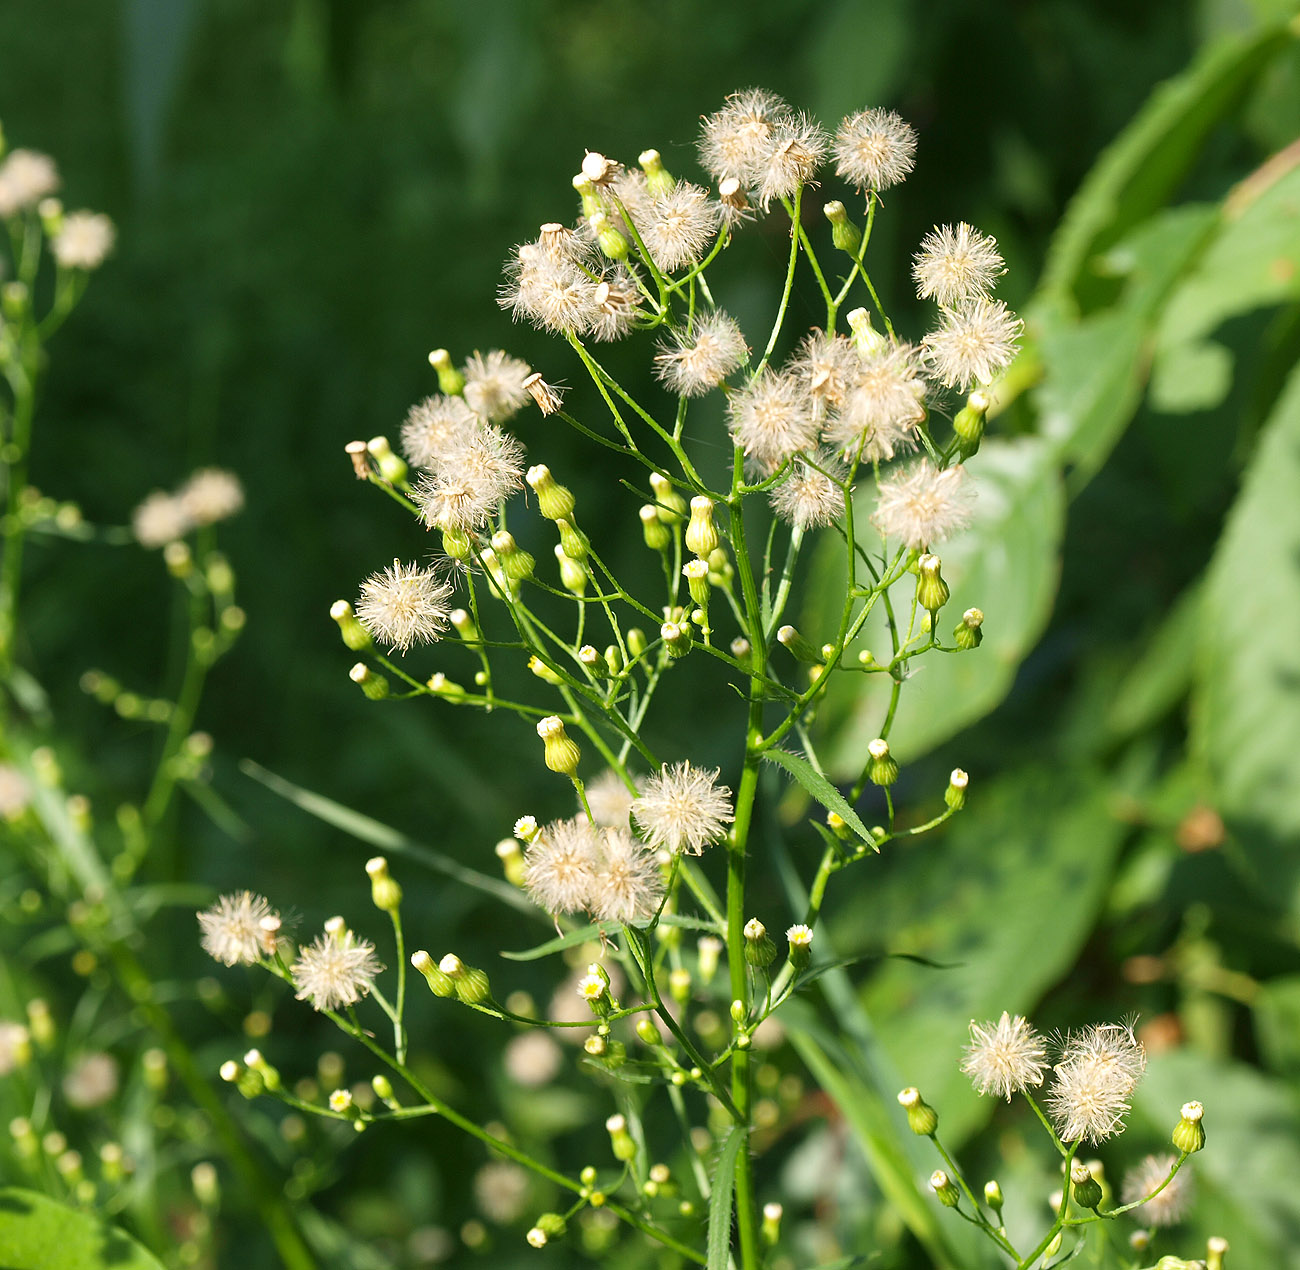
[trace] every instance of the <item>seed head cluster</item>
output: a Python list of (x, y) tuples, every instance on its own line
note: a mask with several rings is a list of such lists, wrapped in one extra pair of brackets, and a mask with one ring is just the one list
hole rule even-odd
[(586, 910), (598, 920), (609, 920), (635, 925), (644, 924), (653, 916), (664, 896), (663, 874), (652, 850), (632, 837), (626, 827), (594, 826), (585, 816), (545, 825), (527, 847), (523, 875), (524, 887), (537, 904), (552, 915)]
[(1128, 1025), (1099, 1024), (1066, 1038), (1047, 1099), (1049, 1113), (1063, 1142), (1085, 1141), (1096, 1144), (1120, 1131), (1130, 1107), (1129, 1099), (1145, 1069), (1146, 1052)]
[(391, 647), (407, 651), (413, 644), (434, 642), (447, 627), (450, 620), (452, 588), (435, 569), (395, 560), (391, 566), (373, 575), (363, 583), (356, 607), (356, 616), (372, 636)]
[(969, 492), (965, 483), (965, 469), (960, 465), (938, 470), (927, 460), (923, 459), (895, 475), (880, 481), (877, 506), (871, 520), (883, 534), (912, 548), (924, 547), (948, 537), (968, 524), (970, 519)]
[(156, 548), (181, 539), (197, 527), (213, 524), (237, 514), (244, 506), (244, 496), (241, 483), (234, 474), (222, 469), (209, 468), (196, 471), (176, 492), (154, 491), (137, 506), (132, 515), (132, 530), (138, 542), (146, 548)]

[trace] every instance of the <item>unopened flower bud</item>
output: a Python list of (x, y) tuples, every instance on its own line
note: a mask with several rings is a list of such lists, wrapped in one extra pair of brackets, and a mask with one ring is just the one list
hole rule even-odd
[(685, 544), (688, 550), (705, 561), (719, 545), (719, 539), (713, 516), (713, 501), (706, 496), (700, 495), (690, 499), (690, 518), (685, 535)]
[(442, 971), (426, 950), (418, 950), (411, 955), (410, 961), (413, 968), (423, 975), (434, 995), (444, 999), (455, 994), (455, 985), (451, 977)]
[(647, 186), (652, 194), (661, 196), (671, 191), (675, 183), (672, 177), (663, 166), (660, 151), (653, 149), (648, 149), (639, 154), (638, 161), (646, 177)]
[(583, 1043), (584, 1050), (591, 1058), (604, 1058), (609, 1048), (609, 1044), (606, 1037), (598, 1033), (588, 1036)]
[(941, 1170), (935, 1170), (929, 1179), (929, 1183), (940, 1203), (947, 1207), (956, 1207), (959, 1202), (960, 1197), (958, 1189), (945, 1171)]
[(899, 1104), (905, 1109), (910, 1129), (919, 1136), (930, 1136), (936, 1131), (938, 1122), (937, 1112), (924, 1101), (916, 1087), (908, 1087), (900, 1092), (897, 1097)]
[(528, 669), (537, 677), (543, 681), (554, 686), (560, 685), (563, 681), (560, 675), (539, 658), (534, 655), (529, 657), (527, 664)]
[(560, 536), (560, 545), (565, 554), (573, 561), (581, 563), (587, 559), (588, 553), (587, 543), (581, 534), (577, 531), (569, 520), (562, 517), (556, 520), (556, 526)]
[(1205, 1265), (1207, 1270), (1223, 1270), (1226, 1254), (1229, 1250), (1228, 1240), (1220, 1236), (1210, 1236), (1207, 1240), (1206, 1248), (1207, 1252)]
[(567, 735), (563, 721), (557, 716), (548, 716), (537, 723), (537, 732), (544, 742), (544, 760), (547, 767), (554, 772), (572, 777), (576, 774), (580, 758), (579, 746)]
[(657, 509), (653, 505), (647, 504), (641, 507), (638, 514), (642, 524), (644, 541), (651, 550), (663, 552), (668, 549), (672, 541), (671, 531), (661, 518)]
[(392, 1110), (400, 1109), (400, 1104), (396, 1098), (392, 1084), (388, 1077), (381, 1073), (374, 1076), (371, 1081), (371, 1087), (374, 1093), (385, 1106)]
[(401, 886), (390, 875), (386, 858), (377, 856), (367, 861), (365, 868), (371, 882), (373, 904), (383, 912), (394, 913), (400, 905), (402, 896)]
[(524, 857), (518, 840), (512, 837), (503, 839), (496, 844), (495, 853), (501, 861), (506, 880), (516, 886), (522, 886), (524, 874)]
[(864, 358), (875, 356), (887, 346), (888, 340), (873, 328), (870, 313), (864, 308), (858, 308), (848, 313), (847, 318), (850, 328), (852, 342)]
[(459, 396), (463, 394), (466, 381), (464, 375), (454, 367), (450, 353), (446, 349), (440, 348), (429, 352), (428, 361), (437, 373), (440, 391), (447, 396)]
[(783, 1206), (779, 1203), (771, 1202), (763, 1205), (761, 1234), (762, 1238), (769, 1246), (774, 1245), (780, 1240), (780, 1226), (783, 1215)]
[(551, 1239), (563, 1238), (568, 1227), (563, 1216), (554, 1212), (547, 1212), (540, 1215), (531, 1229), (527, 1232), (526, 1239), (530, 1246), (539, 1249), (546, 1246)]
[(777, 641), (800, 661), (805, 663), (820, 664), (823, 660), (819, 650), (792, 625), (787, 624), (780, 627), (777, 632)]
[(777, 951), (775, 945), (768, 935), (764, 924), (758, 918), (752, 918), (744, 925), (743, 932), (745, 940), (744, 956), (747, 963), (760, 968), (769, 966), (775, 958)]
[(789, 960), (792, 967), (796, 972), (802, 971), (809, 965), (811, 957), (811, 946), (813, 939), (813, 931), (805, 924), (791, 925), (786, 934), (789, 950)]
[(634, 1158), (636, 1151), (636, 1144), (628, 1132), (625, 1118), (620, 1114), (616, 1114), (609, 1117), (606, 1122), (606, 1128), (610, 1136), (613, 1154), (618, 1160), (626, 1162)]
[(888, 787), (895, 782), (899, 773), (898, 765), (891, 754), (888, 742), (881, 737), (869, 742), (868, 749), (869, 756), (868, 777), (877, 786)]
[(657, 1046), (662, 1044), (662, 1034), (653, 1021), (643, 1015), (638, 1021), (635, 1028), (638, 1038), (645, 1044), (649, 1046)]
[(384, 676), (376, 674), (362, 663), (356, 663), (350, 671), (349, 676), (353, 682), (359, 685), (368, 699), (375, 700), (385, 699), (389, 694), (389, 685), (387, 680)]
[(933, 615), (948, 602), (950, 594), (949, 588), (941, 575), (941, 560), (938, 556), (928, 553), (922, 555), (918, 561), (917, 601), (920, 606)]
[(626, 632), (625, 641), (629, 654), (634, 658), (639, 658), (644, 655), (647, 647), (647, 640), (644, 631), (637, 627), (632, 627)]
[(823, 212), (832, 227), (832, 242), (837, 249), (845, 252), (851, 256), (856, 257), (862, 241), (862, 235), (860, 229), (850, 221), (843, 203), (836, 199), (824, 205)]
[(986, 393), (979, 389), (970, 394), (965, 405), (958, 412), (953, 422), (953, 429), (959, 443), (960, 458), (965, 460), (973, 456), (978, 449), (985, 430), (985, 421), (990, 402)]
[(968, 651), (979, 646), (983, 639), (982, 626), (984, 618), (983, 612), (977, 608), (970, 608), (964, 613), (961, 621), (954, 631), (954, 641), (957, 647), (963, 650)]
[(262, 1079), (265, 1088), (273, 1092), (281, 1087), (281, 1076), (277, 1069), (270, 1065), (258, 1049), (251, 1049), (246, 1054), (244, 1060), (247, 1067), (256, 1071)]
[(670, 526), (680, 523), (687, 515), (688, 507), (684, 497), (677, 491), (669, 478), (656, 471), (651, 473), (649, 481), (656, 500), (656, 511), (660, 519)]
[(493, 535), (491, 545), (503, 572), (508, 581), (516, 586), (520, 582), (532, 577), (535, 565), (534, 557), (529, 553), (518, 546), (512, 534), (503, 530)]
[(1190, 1154), (1201, 1150), (1205, 1144), (1205, 1131), (1202, 1123), (1203, 1113), (1203, 1105), (1193, 1101), (1183, 1105), (1180, 1112), (1180, 1119), (1172, 1134), (1172, 1142), (1181, 1153)]
[(700, 938), (697, 945), (697, 968), (700, 981), (706, 985), (711, 982), (718, 968), (720, 954), (726, 946), (716, 936), (706, 935)]
[(599, 211), (588, 217), (588, 223), (602, 254), (612, 260), (621, 261), (627, 258), (629, 247), (627, 239), (612, 223), (603, 211)]
[(444, 527), (441, 532), (442, 551), (451, 559), (461, 563), (468, 563), (473, 557), (474, 540), (470, 534), (464, 530), (448, 527)]
[(467, 966), (454, 954), (447, 954), (439, 964), (439, 969), (449, 976), (454, 986), (455, 995), (463, 1004), (476, 1005), (490, 999), (490, 986), (488, 977), (485, 971)]
[(1086, 1165), (1076, 1159), (1071, 1166), (1071, 1179), (1073, 1196), (1076, 1203), (1087, 1210), (1095, 1210), (1102, 1201), (1102, 1189), (1100, 1184)]
[(575, 506), (574, 496), (570, 490), (556, 481), (547, 466), (539, 464), (529, 468), (526, 474), (526, 481), (538, 496), (538, 508), (544, 518), (555, 521), (571, 517)]
[(346, 599), (340, 599), (330, 607), (330, 616), (338, 624), (344, 644), (352, 651), (361, 651), (371, 646), (372, 640), (369, 633), (356, 617), (351, 604)]
[(1000, 1214), (1004, 1204), (1004, 1197), (999, 1184), (996, 1180), (991, 1180), (985, 1183), (983, 1190), (985, 1201), (995, 1214)]
[(689, 593), (693, 602), (702, 608), (706, 608), (710, 599), (709, 567), (707, 562), (698, 558), (687, 562), (681, 570), (687, 580)]
[(953, 810), (960, 810), (964, 808), (966, 800), (966, 792), (969, 780), (968, 774), (958, 767), (951, 772), (949, 782), (944, 797), (946, 805)]
[(370, 439), (367, 446), (369, 453), (376, 463), (383, 478), (391, 484), (398, 486), (405, 486), (408, 469), (406, 462), (393, 451), (387, 437), (377, 436)]
[(685, 656), (690, 650), (691, 638), (688, 626), (684, 623), (666, 622), (660, 627), (660, 635), (671, 657), (675, 659)]

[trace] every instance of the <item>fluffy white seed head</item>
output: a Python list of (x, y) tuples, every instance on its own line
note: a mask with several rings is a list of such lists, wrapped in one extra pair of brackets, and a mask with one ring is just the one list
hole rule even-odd
[(373, 575), (363, 583), (355, 610), (358, 619), (375, 639), (406, 652), (413, 644), (434, 642), (448, 626), (451, 608), (452, 587), (434, 569), (395, 560), (393, 565)]
[[(1194, 1185), (1190, 1170), (1184, 1168), (1153, 1198), (1129, 1215), (1148, 1226), (1164, 1227), (1176, 1224), (1188, 1210), (1194, 1197)], [(1173, 1153), (1147, 1156), (1125, 1174), (1122, 1187), (1122, 1200), (1124, 1204), (1136, 1203), (1154, 1192), (1166, 1179), (1177, 1158)]]
[(312, 944), (301, 949), (291, 971), (297, 999), (309, 1001), (316, 1011), (334, 1010), (353, 1004), (369, 993), (382, 967), (375, 955), (375, 948), (369, 941), (358, 939), (350, 929), (338, 929), (339, 923), (332, 921)]
[(1009, 1101), (1013, 1093), (1041, 1085), (1048, 1066), (1047, 1048), (1043, 1039), (1024, 1018), (1004, 1011), (997, 1022), (970, 1023), (970, 1038), (960, 1070), (969, 1075), (978, 1093), (1005, 1097)]
[(624, 829), (607, 828), (599, 830), (600, 848), (591, 886), (590, 911), (599, 920), (611, 920), (630, 925), (643, 925), (652, 918), (664, 897), (665, 887), (662, 873), (654, 853)]
[(666, 766), (645, 781), (641, 795), (631, 804), (632, 817), (652, 846), (699, 856), (706, 846), (721, 839), (734, 818), (729, 787), (718, 783), (719, 770), (702, 768), (685, 761)]
[(749, 350), (739, 325), (724, 312), (715, 311), (696, 318), (689, 331), (681, 333), (660, 344), (654, 359), (655, 374), (664, 384), (681, 396), (694, 397), (702, 395), (714, 388), (747, 360)]
[(636, 796), (614, 769), (607, 769), (586, 785), (584, 792), (594, 823), (603, 827), (628, 827), (631, 805)]
[(940, 470), (924, 459), (905, 470), (880, 482), (878, 503), (871, 522), (888, 538), (895, 539), (912, 548), (924, 547), (941, 540), (967, 525), (970, 520), (970, 496), (965, 483), (965, 469), (959, 465)]
[(663, 273), (670, 273), (699, 261), (712, 243), (719, 224), (719, 210), (705, 189), (688, 182), (678, 182), (666, 193), (646, 198), (637, 205), (629, 207), (629, 213), (652, 260)]
[(59, 177), (55, 163), (49, 156), (35, 151), (19, 148), (11, 151), (0, 164), (0, 216), (7, 217), (27, 208), (35, 207), (38, 202), (58, 189)]
[(702, 166), (718, 181), (733, 177), (745, 186), (756, 186), (776, 144), (775, 136), (778, 125), (790, 116), (790, 107), (778, 96), (760, 89), (747, 89), (729, 95), (722, 109), (703, 119), (699, 147)]
[(939, 328), (925, 336), (922, 342), (928, 365), (935, 378), (947, 386), (965, 391), (975, 384), (990, 384), (1015, 356), (1023, 323), (1000, 301), (978, 297), (945, 311)]
[(917, 139), (914, 130), (893, 111), (875, 108), (853, 114), (841, 122), (834, 141), (837, 173), (859, 189), (883, 190), (901, 182), (913, 169)]
[(815, 465), (802, 456), (796, 456), (785, 479), (768, 493), (775, 514), (785, 522), (803, 530), (825, 526), (836, 522), (845, 512), (845, 492), (828, 473), (844, 476), (837, 457), (829, 451), (818, 451)]
[(811, 181), (817, 169), (826, 157), (830, 142), (821, 126), (805, 114), (790, 113), (778, 121), (773, 129), (772, 146), (761, 169), (756, 192), (759, 203), (766, 210), (774, 199), (791, 199), (799, 188)]
[(132, 515), (132, 530), (137, 540), (146, 548), (159, 548), (182, 538), (195, 526), (181, 499), (162, 491), (153, 491), (137, 506)]
[(1060, 1061), (1055, 1066), (1053, 1083), (1048, 1096), (1048, 1110), (1063, 1142), (1085, 1141), (1096, 1144), (1122, 1130), (1124, 1116), (1129, 1112), (1129, 1098), (1145, 1070), (1146, 1054), (1129, 1026), (1102, 1023), (1067, 1038)]
[(277, 916), (266, 898), (246, 890), (221, 896), (213, 906), (197, 915), (201, 933), (201, 947), (214, 959), (228, 966), (239, 963), (253, 964), (268, 952), (268, 935), (262, 924), (265, 919)]
[(798, 353), (788, 368), (804, 383), (813, 408), (814, 418), (821, 419), (836, 413), (842, 408), (851, 385), (861, 370), (861, 357), (850, 342), (842, 336), (815, 330), (802, 341)]
[(915, 426), (925, 418), (925, 385), (920, 376), (920, 366), (916, 349), (905, 343), (885, 345), (877, 352), (861, 360), (838, 413), (826, 423), (823, 433), (828, 442), (837, 445), (849, 460), (863, 459), (873, 462), (893, 458), (897, 452), (913, 449)]
[(946, 308), (988, 294), (1006, 270), (995, 240), (964, 222), (938, 227), (926, 236), (914, 258), (913, 271), (920, 299), (933, 299)]
[(423, 476), (415, 488), (414, 497), (426, 526), (461, 532), (469, 532), (484, 528), (504, 499), (522, 484), (524, 469), (524, 450), (516, 439), (495, 426), (483, 425), (478, 427), (461, 443), (445, 453), (436, 468)]
[(588, 906), (591, 900), (593, 880), (597, 864), (598, 845), (594, 829), (584, 816), (545, 825), (529, 844), (525, 857), (523, 881), (529, 896), (544, 910), (553, 914), (573, 913)]
[(59, 265), (65, 268), (92, 270), (100, 266), (115, 245), (116, 233), (113, 223), (107, 215), (85, 211), (75, 211), (66, 215), (51, 243), (51, 251)]
[(796, 452), (808, 449), (816, 443), (818, 429), (809, 398), (799, 378), (792, 374), (765, 370), (750, 383), (732, 395), (728, 403), (729, 425), (732, 437), (750, 459), (761, 468), (773, 470)]
[(612, 341), (623, 337), (633, 330), (639, 312), (640, 294), (631, 275), (625, 267), (620, 265), (606, 271), (594, 288), (591, 299), (591, 313), (587, 329), (595, 340), (605, 342)]
[(195, 525), (213, 524), (236, 514), (244, 507), (244, 494), (241, 483), (235, 474), (220, 468), (205, 468), (194, 472), (178, 492), (178, 498), (184, 510)]
[(471, 438), (477, 427), (477, 418), (464, 397), (435, 394), (411, 407), (401, 428), (400, 441), (404, 454), (414, 466), (435, 469), (445, 456), (454, 452)]
[(476, 352), (468, 358), (463, 370), (465, 381), (463, 392), (463, 402), (479, 419), (489, 423), (502, 423), (527, 404), (528, 395), (525, 383), (532, 369), (524, 362), (500, 350), (492, 350), (485, 356)]

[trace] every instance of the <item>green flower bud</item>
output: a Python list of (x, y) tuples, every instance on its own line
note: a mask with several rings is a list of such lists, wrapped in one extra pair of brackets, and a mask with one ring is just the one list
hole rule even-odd
[(956, 1207), (959, 1202), (960, 1195), (957, 1187), (944, 1170), (936, 1170), (931, 1175), (929, 1183), (940, 1203), (946, 1207)]
[(701, 982), (707, 984), (711, 982), (717, 971), (721, 952), (725, 949), (725, 944), (715, 936), (705, 935), (700, 938), (697, 944), (697, 973)]
[(596, 238), (597, 243), (603, 255), (618, 262), (627, 258), (629, 247), (626, 237), (612, 225), (608, 217), (602, 210), (588, 217), (588, 222)]
[(564, 682), (561, 676), (539, 658), (534, 655), (529, 657), (527, 664), (528, 668), (536, 677), (553, 686), (558, 686)]
[(544, 518), (555, 521), (571, 517), (575, 506), (574, 496), (570, 490), (556, 482), (547, 465), (539, 464), (528, 469), (525, 480), (538, 496), (538, 508)]
[(486, 972), (481, 969), (464, 967), (460, 975), (452, 976), (456, 995), (461, 1002), (468, 1005), (478, 1005), (490, 999), (490, 983)]
[(585, 562), (588, 555), (588, 547), (586, 541), (568, 520), (561, 517), (556, 519), (556, 526), (560, 536), (560, 545), (565, 554), (572, 560), (579, 563)]
[(685, 623), (665, 622), (659, 630), (670, 657), (676, 659), (684, 656), (690, 651), (691, 639), (689, 628)]
[(770, 1246), (775, 1245), (780, 1239), (780, 1226), (783, 1215), (783, 1206), (776, 1202), (771, 1202), (764, 1205), (762, 1212), (762, 1219), (761, 1236), (764, 1242)]
[(440, 348), (429, 352), (428, 361), (437, 373), (440, 391), (448, 396), (458, 396), (463, 394), (466, 381), (464, 375), (454, 367), (450, 353), (445, 349)]
[(244, 1061), (248, 1069), (255, 1071), (261, 1079), (263, 1088), (268, 1091), (274, 1092), (281, 1087), (281, 1076), (277, 1069), (270, 1065), (258, 1049), (251, 1049), (246, 1053)]
[(893, 758), (887, 741), (882, 738), (878, 738), (869, 743), (868, 748), (869, 755), (868, 776), (872, 783), (884, 787), (892, 785), (897, 779), (899, 772), (898, 764)]
[(874, 330), (870, 314), (864, 307), (850, 311), (847, 317), (851, 332), (851, 340), (864, 358), (870, 358), (884, 349), (888, 342), (885, 336)]
[(506, 880), (516, 886), (522, 886), (524, 874), (524, 857), (518, 840), (512, 837), (500, 840), (495, 847), (495, 853), (501, 861)]
[(970, 393), (966, 404), (957, 414), (953, 423), (954, 432), (959, 442), (960, 457), (963, 461), (973, 456), (979, 448), (985, 429), (985, 420), (990, 403), (987, 394), (980, 390)]
[(382, 477), (392, 485), (405, 487), (408, 470), (406, 462), (392, 450), (389, 442), (385, 436), (376, 436), (367, 443), (369, 453), (376, 463)]
[(933, 615), (947, 603), (951, 592), (941, 575), (941, 561), (938, 556), (926, 553), (918, 559), (917, 601), (919, 605)]
[(378, 1074), (371, 1079), (371, 1086), (375, 1094), (385, 1106), (394, 1110), (400, 1108), (400, 1104), (396, 1098), (392, 1084), (388, 1077), (382, 1074)]
[(389, 696), (389, 685), (386, 678), (373, 672), (362, 663), (356, 663), (350, 671), (349, 676), (353, 682), (359, 685), (369, 700), (381, 700)]
[(441, 998), (447, 998), (455, 994), (455, 985), (451, 977), (442, 971), (426, 950), (418, 950), (411, 955), (410, 961), (413, 968), (423, 975), (434, 995)]
[(626, 632), (625, 641), (629, 654), (636, 659), (643, 656), (647, 647), (647, 642), (645, 634), (639, 627), (632, 627)]
[(636, 1144), (627, 1130), (625, 1118), (620, 1114), (616, 1114), (609, 1117), (606, 1122), (606, 1128), (610, 1136), (612, 1150), (616, 1159), (626, 1163), (636, 1156)]
[(813, 931), (807, 925), (798, 924), (790, 926), (786, 933), (788, 944), (790, 966), (798, 973), (807, 968), (811, 959), (811, 946), (813, 939)]
[(467, 563), (472, 559), (474, 541), (470, 534), (462, 530), (447, 528), (443, 528), (441, 532), (443, 551), (448, 557), (461, 563)]
[(824, 205), (823, 212), (832, 227), (832, 242), (837, 249), (845, 252), (851, 256), (856, 257), (861, 246), (862, 236), (860, 229), (850, 221), (843, 203), (838, 199)]
[(447, 700), (454, 702), (463, 700), (467, 694), (463, 686), (451, 680), (442, 672), (434, 672), (426, 682), (426, 686), (430, 692)]
[(936, 1131), (938, 1122), (937, 1112), (924, 1101), (916, 1087), (909, 1087), (898, 1093), (897, 1100), (906, 1112), (909, 1128), (919, 1136), (930, 1136)]
[(768, 967), (775, 959), (777, 951), (774, 942), (768, 937), (765, 925), (756, 917), (746, 923), (743, 929), (745, 941), (744, 956), (747, 963), (760, 968)]
[(964, 613), (961, 621), (954, 630), (954, 641), (957, 647), (967, 651), (978, 647), (981, 643), (983, 638), (982, 627), (984, 616), (981, 610), (977, 608), (970, 608)]
[(503, 529), (492, 536), (491, 546), (502, 573), (512, 591), (517, 589), (519, 583), (532, 577), (535, 566), (534, 556), (518, 547), (513, 535)]
[(777, 630), (777, 641), (800, 661), (805, 663), (820, 664), (823, 660), (820, 651), (793, 626), (786, 624)]
[(661, 518), (659, 511), (655, 506), (648, 504), (640, 507), (639, 516), (642, 524), (644, 540), (648, 548), (657, 551), (665, 551), (670, 547), (672, 540), (672, 532)]
[(530, 1246), (539, 1249), (546, 1246), (551, 1239), (563, 1238), (567, 1230), (566, 1220), (559, 1214), (554, 1212), (546, 1212), (539, 1216), (534, 1226), (527, 1232), (526, 1240)]
[(685, 535), (685, 545), (689, 551), (704, 560), (719, 546), (719, 539), (713, 517), (713, 501), (706, 496), (700, 495), (692, 498), (690, 505), (690, 518)]
[(342, 599), (335, 602), (330, 609), (330, 617), (338, 623), (344, 644), (353, 651), (361, 651), (370, 647), (372, 643), (369, 633), (356, 617), (351, 604), (346, 600)]
[(710, 599), (709, 567), (706, 561), (697, 558), (688, 562), (683, 566), (682, 571), (687, 580), (689, 593), (693, 602), (702, 608), (706, 608)]
[(1004, 1197), (999, 1184), (996, 1180), (991, 1180), (985, 1183), (983, 1191), (986, 1203), (995, 1214), (1000, 1214), (1004, 1204)]
[(951, 771), (949, 783), (944, 795), (945, 803), (948, 807), (954, 810), (960, 810), (964, 808), (966, 800), (966, 791), (969, 779), (968, 774), (963, 770), (958, 768)]
[(1224, 1262), (1226, 1254), (1229, 1250), (1228, 1240), (1220, 1236), (1210, 1236), (1207, 1240), (1206, 1270), (1223, 1270)]
[(708, 556), (709, 580), (711, 585), (718, 587), (726, 586), (734, 576), (734, 568), (727, 553), (725, 547), (719, 546)]
[(580, 758), (580, 750), (577, 744), (567, 736), (563, 721), (557, 716), (548, 716), (537, 723), (537, 732), (544, 742), (544, 761), (551, 771), (571, 777), (576, 774)]
[(647, 149), (640, 154), (638, 162), (646, 176), (647, 185), (652, 194), (662, 195), (671, 191), (676, 182), (663, 166), (659, 152), (654, 149)]
[(635, 1028), (638, 1038), (645, 1044), (649, 1046), (657, 1046), (662, 1044), (662, 1034), (652, 1020), (643, 1016), (638, 1021)]
[(1086, 1165), (1076, 1159), (1071, 1166), (1071, 1179), (1074, 1201), (1085, 1209), (1095, 1210), (1102, 1201), (1102, 1187)]
[(1188, 1102), (1181, 1107), (1180, 1119), (1172, 1134), (1172, 1142), (1181, 1153), (1190, 1154), (1202, 1150), (1205, 1144), (1205, 1131), (1202, 1123), (1203, 1107), (1199, 1102)]
[(670, 526), (680, 523), (686, 516), (688, 508), (685, 499), (676, 490), (669, 478), (658, 472), (652, 472), (649, 479), (657, 504), (656, 511), (661, 520)]
[(378, 856), (367, 861), (365, 868), (371, 881), (372, 891), (372, 901), (377, 908), (390, 914), (396, 912), (400, 905), (402, 896), (401, 886), (390, 875), (387, 862), (384, 857)]

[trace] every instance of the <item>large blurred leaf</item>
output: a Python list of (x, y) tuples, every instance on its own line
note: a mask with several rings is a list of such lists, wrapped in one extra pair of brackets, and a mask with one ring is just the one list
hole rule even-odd
[(126, 1234), (89, 1212), (75, 1210), (37, 1193), (15, 1188), (0, 1188), (0, 1265), (9, 1270), (162, 1270), (162, 1264)]
[(1294, 371), (1266, 426), (1211, 563), (1205, 589), (1192, 741), (1215, 779), (1221, 810), (1232, 823), (1263, 888), (1281, 903), (1296, 905), (1300, 866), (1295, 844), (1300, 834), (1300, 370)]
[(1131, 125), (1107, 148), (1072, 201), (1051, 246), (1038, 301), (1042, 307), (1070, 312), (1093, 255), (1109, 246), (1161, 206), (1178, 185), (1199, 152), (1206, 134), (1236, 103), (1258, 74), (1293, 38), (1286, 23), (1275, 23), (1238, 38), (1229, 38), (1208, 48), (1190, 68), (1156, 88)]
[(1165, 1150), (1182, 1103), (1194, 1098), (1204, 1103), (1207, 1146), (1189, 1162), (1198, 1193), (1189, 1218), (1181, 1228), (1177, 1243), (1193, 1256), (1210, 1233), (1227, 1237), (1234, 1266), (1290, 1270), (1300, 1267), (1300, 1188), (1300, 1118), (1289, 1088), (1238, 1063), (1218, 1063), (1187, 1050), (1154, 1057), (1134, 1097), (1134, 1117), (1129, 1131), (1139, 1135), (1145, 1126), (1161, 1150)]
[(989, 1102), (978, 1098), (958, 1067), (970, 1019), (996, 1019), (1002, 1011), (1029, 1013), (1039, 996), (1071, 967), (1090, 933), (1107, 888), (1124, 829), (1111, 814), (1104, 788), (1063, 771), (1029, 768), (983, 788), (972, 781), (969, 812), (953, 821), (945, 834), (894, 858), (893, 868), (874, 881), (867, 912), (856, 906), (852, 922), (831, 922), (834, 947), (839, 955), (856, 952), (855, 933), (867, 930), (894, 953), (914, 952), (950, 965), (940, 971), (898, 958), (888, 959), (871, 979), (865, 993), (866, 1010), (880, 1022), (880, 1038), (906, 1084), (918, 1086), (943, 1114), (946, 1142), (958, 1142), (989, 1114)]
[[(976, 606), (985, 612), (985, 640), (977, 651), (959, 654), (932, 653), (914, 660), (915, 674), (903, 687), (890, 741), (895, 753), (906, 760), (930, 749), (996, 707), (1009, 690), (1018, 666), (1041, 632), (1049, 614), (1057, 585), (1059, 546), (1064, 524), (1064, 497), (1058, 472), (1046, 445), (1033, 439), (988, 442), (970, 466), (977, 493), (972, 528), (942, 546), (944, 573), (952, 595), (940, 618), (946, 638), (963, 610)], [(825, 752), (828, 769), (837, 776), (853, 778), (861, 771), (868, 743), (878, 735), (888, 702), (890, 682), (886, 675), (845, 674), (834, 677), (823, 716), (832, 725), (832, 740)], [(885, 661), (890, 646), (883, 605), (877, 605), (860, 641)], [(894, 588), (895, 603), (906, 605), (899, 617), (905, 626), (913, 588), (905, 581)], [(813, 632), (827, 631), (838, 616), (826, 611), (810, 618), (805, 628)], [(834, 598), (834, 589), (818, 586), (814, 593)], [(865, 523), (868, 507), (861, 508), (860, 523)]]

